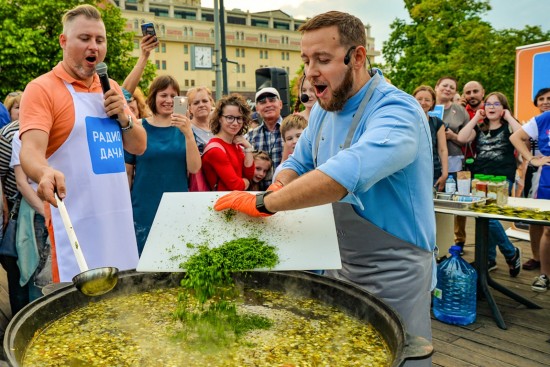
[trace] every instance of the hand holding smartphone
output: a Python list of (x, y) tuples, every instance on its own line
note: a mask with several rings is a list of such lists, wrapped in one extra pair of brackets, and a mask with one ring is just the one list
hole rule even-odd
[(154, 36), (156, 42), (156, 33), (155, 28), (153, 23), (142, 23), (141, 26), (143, 36), (150, 35)]
[(184, 96), (175, 96), (174, 99), (174, 108), (173, 112), (178, 114), (185, 115), (187, 114), (188, 106), (188, 98)]

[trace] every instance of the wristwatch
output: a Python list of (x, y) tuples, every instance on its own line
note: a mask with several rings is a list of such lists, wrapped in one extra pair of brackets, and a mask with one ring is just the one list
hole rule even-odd
[(128, 126), (124, 127), (121, 127), (122, 132), (128, 131), (129, 130), (133, 128), (134, 122), (133, 124), (133, 119), (131, 115), (128, 115)]
[(265, 206), (264, 201), (264, 197), (273, 192), (271, 191), (265, 191), (265, 192), (257, 194), (256, 197), (256, 208), (260, 213), (269, 214), (271, 215), (276, 213), (268, 210)]

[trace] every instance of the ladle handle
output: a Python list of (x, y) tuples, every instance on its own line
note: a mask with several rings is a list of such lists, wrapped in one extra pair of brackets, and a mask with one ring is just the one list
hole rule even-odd
[(85, 259), (69, 216), (65, 204), (58, 196), (55, 192), (55, 196), (60, 214), (68, 236), (71, 246), (73, 250), (79, 267), (81, 272), (84, 272), (88, 270), (88, 266)]

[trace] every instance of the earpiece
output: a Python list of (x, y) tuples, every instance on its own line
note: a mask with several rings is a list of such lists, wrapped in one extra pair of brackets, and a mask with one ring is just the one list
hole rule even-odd
[(351, 60), (351, 54), (356, 48), (356, 46), (351, 46), (346, 53), (345, 57), (344, 58), (344, 64), (347, 65), (348, 65)]
[[(351, 60), (351, 54), (356, 48), (356, 46), (353, 46), (349, 48), (344, 58), (344, 64), (347, 65), (348, 65)], [(376, 75), (376, 71), (374, 70), (373, 69), (369, 59), (367, 55), (364, 56), (366, 56), (369, 67), (369, 69), (368, 73), (370, 77), (374, 77), (372, 76)]]
[[(303, 103), (307, 103), (309, 100), (309, 96), (306, 94), (304, 93), (300, 95), (300, 101)], [(304, 72), (300, 86), (299, 93), (301, 93), (306, 77), (305, 73)]]

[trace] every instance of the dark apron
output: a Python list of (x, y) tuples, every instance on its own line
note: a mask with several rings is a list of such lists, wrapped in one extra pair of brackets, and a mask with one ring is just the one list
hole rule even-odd
[[(357, 214), (350, 203), (333, 203), (333, 208), (343, 269), (325, 271), (325, 275), (350, 281), (378, 297), (395, 309), (404, 323), (406, 332), (412, 335), (421, 336), (431, 341), (431, 329), (430, 306), (431, 296), (430, 289), (432, 277), (433, 253), (413, 245), (388, 233)], [(371, 86), (367, 91), (354, 117), (343, 148), (348, 148), (366, 106), (379, 82), (380, 75), (376, 74)], [(410, 360), (405, 363), (405, 367), (431, 366), (431, 358), (420, 360)], [(317, 156), (323, 123), (319, 129), (314, 152), (314, 162), (317, 163)]]

